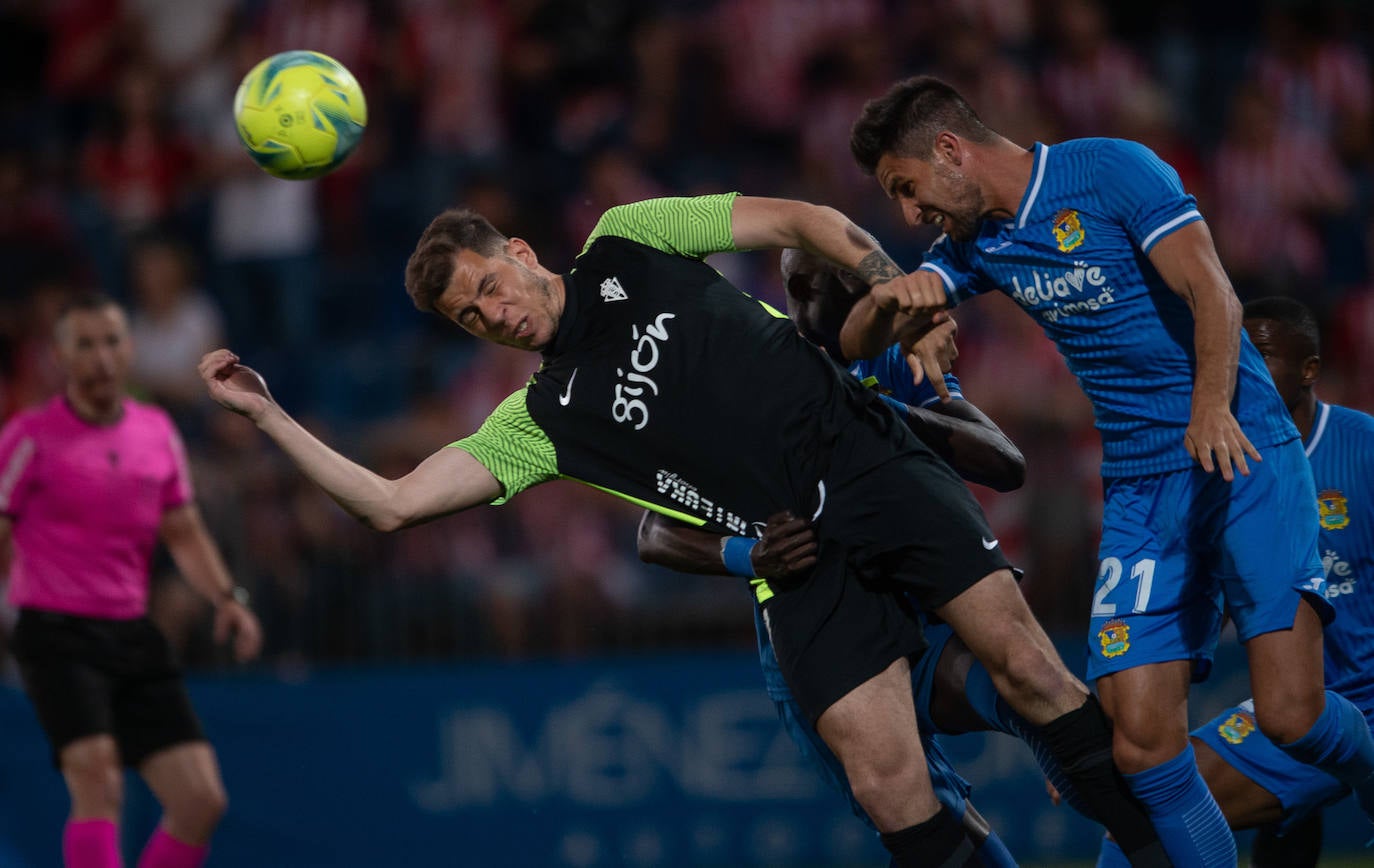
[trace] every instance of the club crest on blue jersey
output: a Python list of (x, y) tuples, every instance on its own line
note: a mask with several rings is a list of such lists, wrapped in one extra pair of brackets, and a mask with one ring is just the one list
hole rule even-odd
[(1085, 239), (1085, 234), (1077, 210), (1064, 209), (1055, 214), (1053, 230), (1059, 251), (1066, 253), (1070, 252), (1081, 245)]
[(1113, 658), (1123, 655), (1130, 649), (1129, 632), (1129, 625), (1119, 619), (1114, 619), (1107, 622), (1099, 631), (1098, 636), (1103, 656), (1109, 658)]
[(1320, 516), (1320, 524), (1323, 530), (1338, 530), (1346, 528), (1351, 521), (1348, 514), (1347, 499), (1341, 491), (1336, 489), (1327, 489), (1320, 492), (1318, 496), (1318, 504)]
[(1231, 744), (1239, 744), (1255, 731), (1256, 723), (1252, 713), (1241, 711), (1229, 715), (1218, 727), (1218, 734), (1226, 741)]

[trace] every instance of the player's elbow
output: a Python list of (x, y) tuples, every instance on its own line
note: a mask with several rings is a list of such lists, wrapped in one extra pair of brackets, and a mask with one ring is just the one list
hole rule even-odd
[(648, 564), (662, 565), (664, 562), (659, 530), (660, 521), (657, 513), (646, 511), (639, 525), (637, 536), (637, 552), (641, 561)]
[(1011, 441), (1007, 441), (997, 450), (994, 474), (989, 486), (1000, 492), (1016, 491), (1024, 485), (1026, 476), (1026, 461), (1020, 450)]

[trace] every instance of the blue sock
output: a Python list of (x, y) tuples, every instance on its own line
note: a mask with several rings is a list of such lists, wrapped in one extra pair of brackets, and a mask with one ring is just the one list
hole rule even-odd
[(1116, 842), (1109, 837), (1103, 836), (1098, 859), (1094, 868), (1131, 868), (1129, 860)]
[(1352, 788), (1366, 814), (1374, 818), (1374, 742), (1367, 722), (1360, 710), (1338, 693), (1327, 690), (1324, 710), (1308, 733), (1296, 741), (1277, 746), (1295, 760), (1319, 768)]
[(1234, 837), (1217, 803), (1206, 787), (1197, 769), (1191, 744), (1175, 758), (1142, 772), (1123, 775), (1130, 789), (1144, 805), (1168, 856), (1176, 868), (1233, 868), (1237, 863), (1237, 849)]
[(1079, 798), (1076, 790), (1063, 772), (1039, 733), (1039, 729), (1020, 715), (997, 693), (989, 674), (983, 665), (975, 661), (968, 673), (965, 683), (965, 696), (970, 706), (991, 730), (1011, 735), (1025, 742), (1032, 751), (1036, 761), (1045, 777), (1053, 784), (1067, 803), (1084, 816), (1093, 817)]

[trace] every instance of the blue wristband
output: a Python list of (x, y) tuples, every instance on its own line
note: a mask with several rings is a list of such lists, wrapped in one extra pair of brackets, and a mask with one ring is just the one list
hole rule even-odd
[(740, 536), (732, 536), (726, 538), (722, 546), (722, 560), (727, 571), (732, 575), (753, 579), (756, 575), (750, 556), (759, 539)]

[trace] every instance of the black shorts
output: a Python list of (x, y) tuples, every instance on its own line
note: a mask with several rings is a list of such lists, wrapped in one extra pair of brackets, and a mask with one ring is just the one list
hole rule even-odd
[(940, 607), (991, 573), (1011, 568), (975, 499), (963, 481), (939, 458), (927, 450), (908, 454), (829, 491), (816, 527), (821, 542), (817, 565), (803, 581), (781, 585), (770, 583), (775, 595), (762, 606), (778, 663), (798, 703), (813, 724), (830, 705), (889, 666), (896, 659), (921, 653), (927, 645), (912, 599), (928, 612)]
[(97, 734), (113, 735), (125, 766), (136, 767), (155, 752), (177, 744), (205, 739), (202, 728), (191, 706), (178, 665), (164, 636), (149, 619), (115, 620), (81, 617), (33, 609), (22, 609), (13, 634), (13, 653), (19, 664), (25, 688), (50, 743), (55, 766), (60, 767), (60, 751), (75, 740)]

